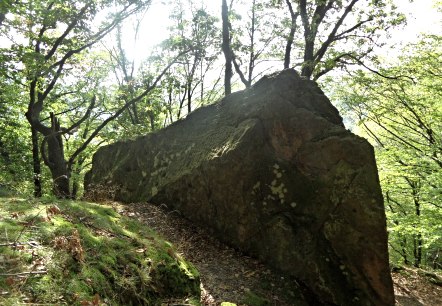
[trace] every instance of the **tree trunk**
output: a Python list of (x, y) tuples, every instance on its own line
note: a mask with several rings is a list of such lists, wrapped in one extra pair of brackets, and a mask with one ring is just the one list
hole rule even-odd
[(414, 266), (417, 268), (419, 268), (422, 262), (422, 256), (423, 240), (421, 230), (421, 220), (420, 222), (421, 214), (420, 196), (419, 193), (420, 189), (420, 185), (419, 181), (415, 181), (407, 177), (404, 178), (410, 186), (414, 204), (415, 206), (415, 211), (416, 221), (413, 226), (416, 234), (413, 238), (413, 244)]
[(312, 40), (310, 36), (310, 34), (306, 34), (305, 40), (304, 59), (303, 65), (302, 67), (301, 76), (303, 76), (307, 78), (307, 79), (311, 79), (312, 73), (313, 75), (314, 63), (314, 39)]
[(71, 175), (72, 185), (71, 198), (73, 199), (77, 199), (78, 192), (80, 188), (80, 175), (83, 165), (85, 161), (85, 158), (79, 158), (78, 162), (76, 163), (72, 166)]
[(155, 116), (153, 111), (149, 111), (148, 114), (150, 122), (151, 130), (151, 131), (155, 131), (156, 130), (155, 125)]
[(404, 264), (407, 265), (411, 264), (410, 263), (408, 259), (407, 250), (407, 241), (405, 237), (403, 237), (400, 243), (401, 247), (402, 256), (404, 260)]
[[(58, 119), (51, 112), (51, 133), (45, 136), (42, 145), (42, 156), (45, 163), (48, 167), (50, 169), (53, 181), (53, 193), (58, 198), (69, 198), (71, 197), (69, 185), (69, 179), (70, 175), (64, 155), (63, 140), (60, 134), (60, 125)], [(46, 150), (46, 145), (47, 147), (47, 153)]]
[(31, 136), (32, 144), (33, 166), (33, 170), (34, 192), (34, 197), (38, 198), (42, 196), (41, 172), (41, 165), (40, 160), (39, 151), (38, 132), (31, 126)]
[(6, 16), (6, 14), (4, 13), (0, 13), (0, 25), (1, 27)]
[(290, 68), (290, 64), (291, 52), (294, 39), (294, 36), (296, 31), (296, 27), (297, 19), (299, 15), (299, 13), (295, 13), (291, 4), (290, 0), (286, 0), (286, 3), (289, 9), (291, 17), (291, 23), (290, 32), (287, 38), (285, 51), (284, 62), (284, 69)]
[(77, 176), (80, 174), (76, 174), (75, 178), (73, 179), (72, 186), (71, 198), (73, 199), (77, 199), (77, 195), (79, 190), (80, 184), (79, 180)]
[(254, 47), (255, 39), (255, 34), (256, 28), (255, 30), (256, 16), (256, 2), (257, 1), (253, 0), (252, 7), (251, 25), (250, 34), (250, 43), (251, 41), (250, 48), (249, 61), (248, 74), (247, 83), (246, 87), (248, 88), (251, 86), (254, 67), (255, 67), (255, 45)]
[(231, 79), (233, 74), (232, 65), (232, 55), (230, 43), (230, 37), (228, 11), (227, 2), (226, 0), (222, 0), (222, 34), (223, 38), (222, 43), (222, 50), (224, 54), (226, 62), (225, 72), (224, 85), (225, 91), (225, 95), (231, 94)]
[[(415, 259), (414, 266), (417, 268), (419, 268), (421, 264), (422, 260), (422, 256), (423, 240), (421, 232), (420, 226), (419, 226), (414, 242), (414, 255)], [(414, 191), (414, 198), (416, 214), (416, 215), (419, 219), (421, 214), (420, 209), (420, 203), (418, 198), (417, 191)]]

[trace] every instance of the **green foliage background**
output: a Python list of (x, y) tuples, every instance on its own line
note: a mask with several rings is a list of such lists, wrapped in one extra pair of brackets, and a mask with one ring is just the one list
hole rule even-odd
[(353, 119), (353, 130), (371, 140), (375, 148), (381, 184), (383, 189), (390, 236), (390, 254), (393, 262), (442, 268), (442, 99), (442, 36), (424, 36), (420, 42), (409, 45), (403, 49), (398, 64), (380, 70), (379, 74), (357, 71), (350, 77), (343, 78), (340, 86), (334, 88), (334, 97), (340, 104), (343, 114)]

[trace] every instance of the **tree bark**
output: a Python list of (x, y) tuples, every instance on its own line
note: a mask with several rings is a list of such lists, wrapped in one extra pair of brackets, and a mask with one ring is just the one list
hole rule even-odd
[(231, 79), (233, 74), (232, 63), (233, 58), (230, 43), (230, 39), (229, 22), (228, 13), (227, 0), (222, 0), (222, 34), (223, 38), (222, 43), (222, 50), (224, 54), (226, 62), (224, 82), (225, 95), (231, 94)]
[(79, 158), (76, 164), (72, 166), (71, 181), (72, 179), (71, 198), (73, 199), (77, 199), (78, 192), (80, 189), (80, 175), (83, 165), (85, 161), (85, 158)]
[[(61, 131), (60, 123), (53, 113), (51, 113), (51, 133), (45, 135), (42, 145), (42, 156), (45, 163), (49, 168), (51, 172), (53, 181), (53, 193), (58, 198), (69, 198), (71, 197), (69, 185), (69, 179), (70, 175), (66, 160), (65, 161), (63, 142)], [(47, 156), (46, 153), (46, 144), (47, 146)]]
[(252, 5), (251, 27), (250, 32), (250, 42), (251, 40), (249, 59), (248, 76), (247, 83), (246, 87), (249, 88), (251, 85), (252, 81), (253, 71), (255, 64), (255, 44), (254, 46), (255, 40), (255, 35), (256, 27), (255, 29), (256, 17), (256, 2), (257, 1), (253, 0)]
[(6, 15), (4, 13), (0, 13), (0, 25), (1, 27), (4, 20)]
[(291, 53), (292, 47), (294, 40), (294, 36), (296, 32), (297, 24), (297, 19), (299, 15), (298, 11), (295, 13), (291, 4), (290, 0), (286, 0), (286, 3), (289, 9), (291, 18), (291, 24), (289, 36), (287, 38), (285, 51), (284, 60), (284, 69), (290, 68)]
[(34, 197), (38, 198), (42, 196), (41, 172), (41, 166), (39, 152), (39, 147), (38, 134), (37, 130), (32, 127), (31, 128), (32, 152), (33, 158), (33, 171), (34, 193)]
[[(419, 268), (421, 264), (422, 260), (422, 256), (423, 240), (421, 232), (421, 229), (419, 228), (416, 235), (415, 239), (414, 250), (414, 255), (415, 259), (414, 266), (417, 268)], [(417, 188), (417, 183), (415, 183), (412, 190), (415, 207), (415, 212), (418, 219), (420, 219), (421, 214), (421, 210), (418, 192)]]

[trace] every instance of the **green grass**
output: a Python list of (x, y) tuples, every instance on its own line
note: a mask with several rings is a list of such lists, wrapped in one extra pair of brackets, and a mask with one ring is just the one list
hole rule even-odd
[(9, 196), (0, 198), (0, 305), (14, 305), (18, 303), (30, 303), (83, 305), (89, 302), (92, 305), (159, 305), (162, 301), (170, 299), (187, 299), (198, 305), (200, 291), (199, 274), (195, 268), (173, 251), (173, 246), (159, 237), (148, 227), (133, 219), (120, 215), (110, 206), (74, 201), (63, 201), (51, 199), (35, 200)]

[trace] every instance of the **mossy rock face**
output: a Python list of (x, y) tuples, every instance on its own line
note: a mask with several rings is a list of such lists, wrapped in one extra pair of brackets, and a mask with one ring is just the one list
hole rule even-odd
[(177, 262), (166, 264), (160, 263), (153, 269), (152, 278), (155, 289), (163, 295), (178, 296), (185, 296), (186, 294), (190, 294), (194, 296), (200, 296), (200, 281), (198, 272), (193, 268), (191, 272), (187, 269), (183, 268), (184, 267)]
[(394, 305), (394, 297), (388, 259), (386, 220), (373, 149), (368, 142), (346, 130), (339, 114), (315, 82), (301, 78), (295, 71), (289, 69), (263, 78), (250, 88), (233, 94), (212, 105), (200, 108), (181, 120), (162, 130), (131, 141), (121, 142), (100, 148), (93, 158), (93, 165), (85, 180), (86, 189), (91, 196), (103, 185), (113, 190), (111, 198), (128, 202), (147, 201), (158, 204), (164, 203), (196, 223), (210, 228), (219, 238), (285, 272), (295, 277), (309, 293), (311, 303), (346, 305)]

